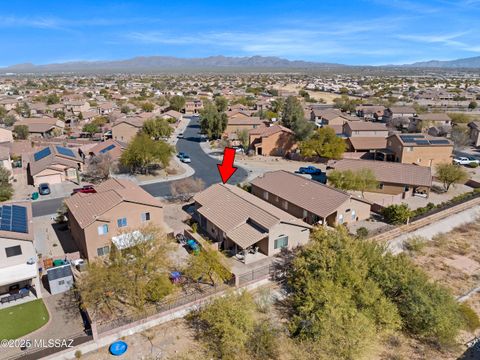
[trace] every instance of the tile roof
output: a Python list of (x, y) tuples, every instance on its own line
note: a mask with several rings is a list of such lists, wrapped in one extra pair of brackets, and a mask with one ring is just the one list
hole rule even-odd
[(241, 238), (251, 236), (257, 240), (262, 234), (264, 235), (275, 225), (285, 223), (310, 228), (309, 225), (280, 209), (237, 187), (226, 184), (215, 184), (194, 196), (194, 200), (201, 206), (197, 211), (227, 234), (232, 240), (236, 239), (237, 244), (248, 246)]
[(451, 118), (445, 113), (428, 113), (424, 114), (418, 115), (418, 119), (424, 121), (451, 121)]
[(258, 135), (262, 137), (267, 137), (279, 132), (284, 132), (288, 133), (293, 134), (293, 131), (283, 126), (279, 125), (274, 125), (270, 126), (260, 127), (253, 129), (252, 128), (249, 132), (250, 135)]
[(359, 121), (351, 122), (349, 121), (344, 123), (344, 127), (348, 127), (353, 131), (387, 131), (386, 125), (382, 123), (371, 122), (363, 121)]
[(69, 148), (73, 153), (73, 157), (64, 155), (58, 151), (58, 147), (63, 148), (62, 146), (55, 145), (51, 145), (42, 149), (43, 150), (49, 147), (50, 151), (48, 155), (38, 160), (35, 160), (35, 154), (39, 151), (36, 151), (30, 154), (29, 166), (31, 175), (35, 175), (44, 170), (45, 169), (55, 167), (55, 165), (60, 165), (73, 168), (78, 168), (78, 163), (83, 163), (83, 160), (78, 153), (77, 149), (73, 148)]
[(335, 212), (337, 208), (350, 199), (351, 195), (347, 193), (320, 183), (286, 171), (280, 170), (281, 171), (268, 172), (252, 181), (251, 184), (281, 198), (323, 218)]
[(112, 178), (94, 187), (97, 193), (78, 193), (65, 200), (65, 203), (79, 224), (81, 228), (85, 228), (92, 223), (106, 212), (119, 204), (123, 202), (128, 202), (142, 204), (157, 207), (162, 207), (161, 202), (153, 197), (139, 186), (127, 180), (114, 179)]
[(351, 144), (354, 149), (357, 150), (362, 150), (381, 149), (385, 149), (387, 141), (385, 137), (352, 137), (348, 138), (348, 140)]
[(238, 118), (229, 118), (228, 121), (228, 125), (264, 125), (263, 119), (261, 121), (260, 117), (240, 117)]
[(373, 171), (378, 181), (381, 182), (417, 186), (425, 186), (430, 187), (432, 184), (432, 179), (431, 168), (412, 164), (406, 164), (394, 162), (377, 161), (369, 160), (345, 159), (336, 161), (332, 165), (332, 167), (339, 171), (351, 170), (353, 171), (366, 168)]

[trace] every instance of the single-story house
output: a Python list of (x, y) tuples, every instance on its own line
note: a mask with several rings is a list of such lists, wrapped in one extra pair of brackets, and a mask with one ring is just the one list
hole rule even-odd
[[(226, 184), (215, 184), (194, 196), (195, 206), (194, 218), (198, 221), (200, 228), (207, 233), (213, 242), (218, 244), (218, 249), (229, 251), (233, 254), (247, 254), (250, 249), (267, 256), (272, 256), (279, 253), (282, 248), (291, 248), (308, 243), (311, 226), (303, 221), (238, 187)], [(248, 255), (245, 255), (244, 262), (248, 263)]]

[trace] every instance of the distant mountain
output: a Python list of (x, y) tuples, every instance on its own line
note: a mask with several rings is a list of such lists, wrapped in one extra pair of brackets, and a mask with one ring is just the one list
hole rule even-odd
[(217, 70), (228, 69), (232, 70), (237, 69), (243, 70), (268, 69), (317, 69), (336, 68), (344, 66), (340, 64), (310, 62), (297, 60), (293, 61), (276, 57), (265, 57), (261, 56), (243, 57), (236, 57), (214, 56), (203, 58), (181, 58), (165, 56), (150, 56), (148, 57), (137, 57), (125, 60), (107, 61), (88, 61), (70, 62), (39, 65), (29, 64), (31, 63), (13, 65), (8, 67), (0, 68), (0, 73), (57, 73), (80, 72), (145, 72), (183, 70)]
[(404, 66), (412, 67), (417, 68), (443, 68), (447, 69), (464, 68), (480, 68), (480, 56), (476, 56), (478, 57), (473, 57), (454, 60), (446, 61), (433, 60), (429, 61), (422, 62), (418, 62)]

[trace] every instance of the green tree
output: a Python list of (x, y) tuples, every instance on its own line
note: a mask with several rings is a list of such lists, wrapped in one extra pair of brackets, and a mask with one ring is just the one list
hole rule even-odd
[(6, 201), (11, 199), (14, 193), (13, 188), (9, 180), (11, 175), (9, 171), (1, 165), (0, 166), (0, 202)]
[(356, 108), (356, 106), (360, 105), (362, 102), (362, 100), (356, 99), (352, 99), (347, 95), (342, 95), (342, 96), (333, 100), (334, 102), (334, 107), (340, 109), (341, 111), (348, 112), (354, 112)]
[(13, 126), (16, 121), (16, 117), (10, 114), (8, 115), (6, 115), (3, 117), (0, 116), (0, 124), (2, 124), (6, 126), (6, 127), (10, 127)]
[(457, 183), (461, 183), (465, 182), (468, 178), (468, 173), (461, 167), (453, 164), (445, 163), (440, 163), (435, 167), (436, 172), (436, 176), (438, 180), (442, 182), (445, 190), (448, 191), (451, 185)]
[(247, 130), (245, 129), (241, 129), (243, 130), (238, 131), (237, 135), (240, 142), (241, 142), (242, 146), (245, 150), (247, 150), (249, 146), (249, 135)]
[(51, 94), (46, 97), (46, 103), (47, 105), (51, 105), (59, 103), (60, 101), (59, 97), (55, 94)]
[(122, 165), (129, 169), (131, 173), (148, 173), (150, 166), (160, 164), (163, 168), (167, 167), (174, 152), (173, 147), (162, 141), (156, 141), (151, 139), (151, 137), (144, 133), (140, 133), (135, 136), (122, 154), (120, 161)]
[(128, 247), (119, 251), (113, 244), (109, 256), (101, 261), (90, 262), (88, 267), (89, 271), (84, 273), (76, 283), (77, 290), (81, 296), (83, 307), (88, 309), (94, 317), (107, 317), (128, 309), (141, 311), (147, 303), (157, 302), (173, 291), (173, 287), (168, 278), (168, 272), (173, 266), (170, 260), (170, 253), (173, 249), (170, 238), (165, 235), (162, 230), (151, 225), (135, 229), (141, 235), (134, 236), (132, 231), (124, 234), (124, 240)]
[(282, 112), (285, 104), (285, 102), (284, 98), (277, 98), (271, 102), (271, 108), (274, 113), (278, 113), (277, 114)]
[(200, 126), (203, 133), (206, 133), (209, 138), (216, 139), (220, 138), (226, 128), (228, 123), (228, 119), (227, 115), (223, 112), (218, 112), (217, 106), (210, 101), (204, 101), (204, 106), (200, 113)]
[(232, 360), (241, 359), (246, 357), (246, 347), (252, 333), (253, 333), (255, 324), (253, 315), (254, 315), (255, 304), (250, 294), (243, 291), (240, 295), (231, 294), (214, 300), (208, 305), (194, 315), (193, 320), (197, 328), (201, 338), (214, 353), (216, 358), (227, 360)]
[(213, 286), (218, 283), (224, 282), (230, 279), (232, 275), (224, 261), (223, 262), (222, 254), (215, 250), (207, 248), (202, 248), (198, 255), (190, 257), (185, 272), (186, 276), (196, 281), (205, 282), (205, 278), (207, 279), (209, 284)]
[(293, 96), (289, 96), (286, 100), (283, 108), (281, 121), (284, 126), (293, 130), (297, 122), (304, 120), (304, 113), (303, 108), (300, 102), (297, 98)]
[(82, 129), (82, 131), (89, 134), (89, 136), (94, 136), (92, 135), (100, 132), (100, 130), (99, 126), (93, 123), (93, 122), (91, 123), (85, 124)]
[(28, 126), (24, 125), (15, 125), (13, 129), (13, 134), (14, 134), (16, 139), (23, 140), (27, 139), (29, 135), (29, 131)]
[(334, 129), (327, 127), (323, 127), (316, 130), (311, 137), (311, 138), (300, 143), (300, 150), (303, 156), (311, 156), (316, 155), (320, 157), (328, 158), (333, 159), (337, 159), (341, 158), (346, 148), (345, 141), (336, 135)]
[(186, 101), (184, 97), (183, 96), (175, 95), (171, 97), (169, 101), (169, 108), (176, 111), (181, 111), (185, 106)]
[(412, 211), (409, 208), (407, 204), (403, 203), (401, 204), (393, 204), (386, 207), (382, 210), (382, 214), (387, 222), (393, 224), (405, 224), (409, 218), (413, 215)]
[(156, 118), (147, 120), (144, 123), (142, 128), (143, 132), (157, 140), (164, 137), (168, 137), (173, 133), (173, 128), (169, 124), (168, 120), (157, 117)]
[(219, 112), (224, 112), (227, 110), (228, 106), (228, 101), (225, 97), (221, 96), (217, 96), (216, 98), (215, 96), (215, 104)]
[(477, 108), (478, 107), (478, 103), (475, 101), (471, 101), (468, 106), (469, 109), (473, 110)]
[(153, 111), (155, 107), (153, 103), (149, 102), (145, 102), (141, 104), (141, 109), (145, 112), (151, 112)]

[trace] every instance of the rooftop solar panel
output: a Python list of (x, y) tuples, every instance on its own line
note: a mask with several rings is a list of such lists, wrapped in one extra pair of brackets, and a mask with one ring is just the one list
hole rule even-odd
[(13, 205), (5, 205), (0, 207), (0, 230), (21, 233), (28, 233), (27, 213), (27, 209), (23, 206)]
[(433, 144), (449, 144), (449, 141), (447, 140), (430, 140), (430, 143)]
[(431, 143), (427, 140), (421, 140), (417, 139), (416, 141), (415, 139), (415, 143), (419, 145), (428, 145)]
[(51, 151), (49, 147), (47, 147), (39, 151), (34, 154), (34, 160), (37, 161), (41, 160), (42, 159), (51, 154)]
[(60, 146), (56, 146), (57, 152), (62, 155), (70, 157), (75, 157), (75, 155), (73, 151), (71, 149)]
[(100, 153), (105, 153), (115, 148), (115, 146), (116, 145), (112, 144), (107, 147), (101, 150), (100, 149)]

